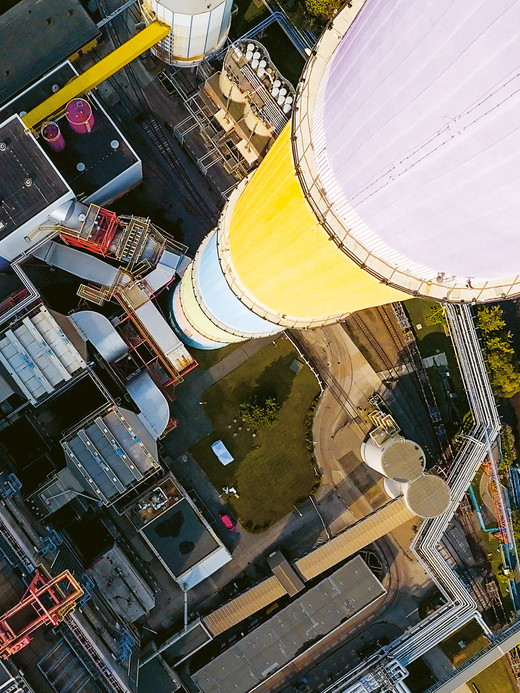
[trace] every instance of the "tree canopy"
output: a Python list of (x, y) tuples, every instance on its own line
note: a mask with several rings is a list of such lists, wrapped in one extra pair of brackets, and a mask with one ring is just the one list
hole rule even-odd
[(254, 428), (268, 428), (274, 425), (279, 417), (280, 405), (276, 398), (272, 395), (261, 396), (259, 395), (253, 395), (245, 403), (241, 404), (241, 419), (245, 424)]
[(308, 11), (312, 14), (319, 17), (328, 19), (333, 17), (336, 12), (342, 4), (343, 0), (305, 0)]
[(508, 399), (520, 391), (520, 374), (515, 353), (511, 343), (511, 336), (506, 330), (506, 324), (501, 306), (485, 306), (478, 309), (477, 323), (484, 342), (486, 353), (486, 359), (490, 374), (491, 385), (496, 395)]

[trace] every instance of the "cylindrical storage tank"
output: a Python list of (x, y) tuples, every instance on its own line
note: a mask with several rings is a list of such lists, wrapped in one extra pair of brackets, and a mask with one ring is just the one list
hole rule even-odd
[(58, 152), (63, 151), (66, 145), (65, 140), (57, 123), (52, 121), (48, 121), (43, 124), (41, 128), (41, 135), (51, 150)]
[(243, 103), (246, 101), (245, 96), (241, 90), (229, 79), (224, 69), (223, 69), (219, 76), (219, 86), (221, 91), (225, 98), (237, 103)]
[(70, 127), (74, 131), (81, 134), (90, 133), (94, 126), (94, 116), (90, 105), (85, 99), (77, 98), (70, 101), (66, 107), (66, 117)]
[(417, 515), (423, 518), (431, 518), (439, 516), (448, 509), (450, 501), (450, 491), (446, 482), (439, 477), (429, 474), (425, 474), (404, 487), (404, 497), (409, 509)]
[(171, 27), (170, 34), (158, 44), (152, 48), (152, 52), (165, 63), (181, 66), (190, 66), (200, 61), (223, 46), (227, 38), (231, 22), (231, 16), (233, 0), (145, 0), (142, 8), (143, 18), (148, 22), (157, 18)]
[(399, 437), (390, 437), (380, 445), (370, 436), (362, 446), (361, 453), (363, 459), (368, 466), (390, 479), (403, 483), (414, 481), (423, 473), (425, 465), (425, 456), (423, 451), (415, 442)]
[(254, 174), (239, 184), (229, 196), (218, 228), (221, 265), (226, 280), (249, 310), (282, 326), (292, 328), (316, 327), (336, 322), (359, 310), (415, 296), (454, 303), (491, 302), (520, 295), (520, 262), (512, 240), (520, 215), (520, 157), (514, 155), (520, 147), (518, 69), (519, 0), (496, 2), (457, 0), (421, 2), (393, 1), (390, 21), (387, 0), (357, 0), (347, 3), (325, 30), (302, 75), (291, 123), (280, 134)]
[(403, 491), (403, 485), (391, 479), (385, 478), (383, 483), (385, 492), (389, 497), (393, 499), (398, 497), (398, 496), (402, 495)]
[(257, 135), (264, 137), (269, 137), (272, 133), (272, 129), (268, 127), (264, 121), (256, 115), (252, 108), (247, 104), (244, 110), (244, 114), (243, 118), (244, 122), (250, 131)]

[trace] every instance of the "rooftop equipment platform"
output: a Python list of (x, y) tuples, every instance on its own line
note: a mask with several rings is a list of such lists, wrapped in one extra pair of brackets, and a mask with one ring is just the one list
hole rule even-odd
[(31, 83), (46, 74), (59, 63), (96, 43), (101, 34), (96, 25), (78, 0), (21, 0), (0, 17), (0, 63), (2, 67), (0, 74), (0, 104), (5, 103)]

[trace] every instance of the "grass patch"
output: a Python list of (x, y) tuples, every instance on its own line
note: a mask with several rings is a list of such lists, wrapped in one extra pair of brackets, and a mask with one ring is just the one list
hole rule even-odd
[(235, 343), (219, 349), (207, 350), (198, 349), (191, 347), (188, 348), (202, 370), (208, 370), (229, 355), (237, 348), (241, 346), (241, 343)]
[(453, 664), (458, 667), (489, 645), (489, 640), (485, 637), (481, 628), (473, 619), (462, 628), (458, 630), (452, 635), (439, 644), (441, 648)]
[[(298, 355), (289, 341), (282, 338), (271, 344), (206, 391), (203, 396), (206, 403), (206, 413), (216, 431), (192, 448), (192, 455), (204, 470), (219, 493), (224, 485), (234, 485), (241, 497), (228, 500), (232, 509), (248, 531), (260, 532), (283, 517), (310, 494), (316, 481), (315, 471), (306, 443), (306, 416), (313, 400), (319, 393), (319, 386), (314, 375), (304, 364), (297, 374), (290, 367)], [(281, 405), (278, 421), (273, 427), (256, 431), (248, 431), (240, 418), (240, 404), (246, 401), (252, 393), (271, 392)], [(223, 466), (211, 450), (211, 444), (221, 438), (235, 459), (230, 465)]]
[(468, 685), (474, 684), (481, 693), (514, 693), (517, 691), (507, 658), (503, 657), (495, 662), (482, 672), (475, 677), (468, 681)]

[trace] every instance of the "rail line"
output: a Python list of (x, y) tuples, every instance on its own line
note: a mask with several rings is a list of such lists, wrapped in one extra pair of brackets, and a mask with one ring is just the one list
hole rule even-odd
[[(196, 184), (188, 175), (180, 159), (173, 149), (165, 133), (162, 125), (156, 119), (142, 91), (133, 67), (130, 63), (123, 71), (133, 94), (131, 98), (124, 88), (116, 90), (135, 121), (141, 125), (148, 138), (170, 170), (174, 171), (179, 181), (196, 204), (196, 213), (214, 226), (217, 220), (217, 216), (200, 193)], [(115, 47), (121, 46), (121, 40), (117, 32), (111, 24), (107, 23), (104, 28)], [(99, 5), (108, 17), (108, 13), (105, 3), (100, 0)], [(115, 78), (116, 84), (119, 79)]]
[[(411, 396), (418, 396), (420, 400), (425, 402), (429, 415), (430, 411), (424, 391), (419, 381), (420, 376), (414, 363), (406, 342), (400, 337), (384, 307), (378, 307), (377, 311), (399, 355), (406, 374), (409, 378), (402, 380), (403, 373), (398, 370), (394, 362), (383, 348), (377, 337), (359, 313), (354, 313), (348, 320), (357, 326), (381, 361), (385, 368), (399, 384), (401, 390)], [(406, 395), (403, 408), (408, 419), (419, 429), (423, 428), (423, 423)], [(438, 449), (430, 449), (429, 445), (424, 446), (432, 459), (436, 459), (443, 450), (443, 441), (439, 436), (432, 420), (433, 433), (437, 434)]]

